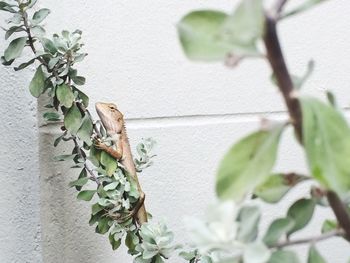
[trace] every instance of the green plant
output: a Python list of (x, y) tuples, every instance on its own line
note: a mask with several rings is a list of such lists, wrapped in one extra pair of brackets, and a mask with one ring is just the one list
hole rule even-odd
[[(320, 241), (337, 236), (350, 240), (350, 220), (348, 200), (350, 181), (347, 157), (350, 153), (350, 129), (342, 114), (334, 104), (334, 96), (328, 92), (329, 103), (302, 95), (300, 89), (313, 69), (313, 62), (309, 63), (307, 73), (301, 77), (291, 75), (287, 69), (281, 49), (276, 28), (278, 22), (324, 1), (320, 0), (306, 0), (298, 8), (284, 12), (287, 0), (277, 0), (272, 10), (264, 10), (263, 0), (243, 0), (232, 14), (211, 10), (194, 11), (185, 16), (178, 24), (179, 37), (184, 51), (190, 59), (204, 61), (225, 61), (231, 65), (237, 65), (243, 58), (254, 57), (267, 60), (272, 69), (272, 81), (280, 90), (288, 110), (290, 119), (282, 123), (263, 122), (261, 129), (245, 137), (234, 145), (223, 159), (218, 170), (216, 189), (220, 202), (210, 207), (206, 219), (189, 218), (185, 219), (191, 242), (190, 247), (181, 246), (180, 256), (189, 262), (218, 263), (252, 263), (299, 262), (298, 256), (287, 248), (297, 244), (310, 244), (308, 263), (326, 262), (314, 245)], [(110, 145), (111, 140), (100, 122), (93, 120), (88, 110), (89, 98), (80, 88), (85, 82), (85, 78), (77, 73), (76, 63), (81, 62), (87, 54), (82, 52), (81, 31), (77, 30), (73, 32), (64, 31), (48, 39), (41, 24), (51, 11), (45, 8), (32, 12), (37, 0), (9, 0), (0, 2), (0, 9), (11, 14), (4, 38), (12, 38), (1, 60), (4, 65), (10, 66), (19, 60), (23, 49), (29, 48), (33, 54), (33, 58), (18, 64), (14, 70), (21, 70), (35, 63), (36, 71), (28, 89), (35, 98), (44, 94), (50, 98), (44, 118), (51, 123), (63, 120), (62, 135), (54, 141), (55, 147), (62, 141), (73, 142), (72, 154), (55, 157), (57, 161), (69, 160), (74, 162), (73, 168), (80, 170), (79, 177), (69, 185), (76, 188), (78, 200), (93, 201), (90, 225), (96, 225), (96, 233), (107, 234), (113, 249), (118, 249), (123, 240), (135, 262), (157, 263), (166, 261), (179, 246), (173, 245), (173, 236), (164, 223), (146, 223), (140, 226), (129, 212), (137, 205), (139, 194), (134, 181), (116, 160), (95, 146), (96, 139)], [(263, 237), (258, 234), (258, 225), (262, 214), (259, 208), (248, 203), (251, 196), (276, 205), (295, 185), (313, 179), (314, 185), (310, 190), (310, 196), (295, 201), (288, 210), (285, 217), (273, 220)], [(280, 138), (288, 127), (294, 128), (297, 143), (303, 146), (309, 166), (310, 175), (302, 175), (292, 172), (272, 172), (277, 157)], [(294, 239), (294, 233), (306, 227), (318, 206), (331, 207), (337, 219), (324, 221), (321, 234), (301, 239)], [(153, 141), (148, 139), (140, 143), (137, 148), (139, 156), (134, 160), (139, 173), (151, 164)], [(95, 182), (95, 188), (86, 188), (88, 180)], [(266, 49), (261, 49), (261, 42)]]

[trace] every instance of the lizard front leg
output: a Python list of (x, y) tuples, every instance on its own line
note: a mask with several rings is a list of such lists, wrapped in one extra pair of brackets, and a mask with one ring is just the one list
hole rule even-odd
[(123, 156), (123, 150), (121, 145), (118, 145), (118, 146), (117, 150), (110, 146), (108, 146), (99, 140), (96, 140), (94, 144), (98, 149), (102, 150), (110, 155), (117, 160), (121, 160)]

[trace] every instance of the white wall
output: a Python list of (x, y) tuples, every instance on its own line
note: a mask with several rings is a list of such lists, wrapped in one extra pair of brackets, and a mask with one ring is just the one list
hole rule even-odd
[[(287, 116), (279, 94), (269, 80), (270, 70), (264, 61), (254, 60), (244, 61), (236, 70), (229, 69), (220, 64), (204, 64), (192, 63), (185, 58), (178, 43), (175, 26), (177, 21), (190, 10), (202, 8), (216, 8), (229, 12), (237, 1), (135, 1), (90, 1), (49, 0), (39, 2), (53, 11), (46, 24), (50, 33), (64, 29), (73, 30), (77, 28), (83, 30), (88, 56), (81, 66), (81, 72), (88, 77), (85, 90), (91, 99), (91, 110), (95, 101), (114, 101), (125, 114), (131, 142), (134, 146), (143, 137), (151, 136), (158, 141), (157, 158), (154, 166), (141, 175), (142, 184), (147, 196), (146, 205), (157, 219), (165, 218), (176, 234), (178, 241), (186, 240), (181, 219), (185, 214), (201, 215), (206, 207), (214, 198), (214, 176), (219, 160), (232, 143), (248, 132), (257, 128), (261, 117), (283, 119)], [(34, 105), (26, 87), (32, 72), (28, 70), (21, 74), (14, 74), (9, 70), (2, 67), (0, 72), (2, 124), (0, 130), (7, 140), (0, 140), (1, 184), (7, 186), (0, 205), (0, 262), (39, 262), (40, 250), (34, 250), (38, 245), (38, 225), (41, 220), (43, 263), (64, 262), (116, 262), (121, 263), (132, 262), (123, 252), (112, 253), (106, 237), (95, 234), (93, 228), (87, 225), (90, 207), (87, 203), (75, 201), (75, 192), (67, 187), (68, 181), (77, 176), (65, 165), (51, 163), (51, 156), (64, 152), (63, 148), (53, 149), (52, 140), (59, 133), (58, 126), (40, 126), (40, 153), (41, 219), (38, 214), (39, 206), (37, 134)], [(350, 41), (350, 2), (345, 0), (330, 1), (307, 13), (283, 22), (280, 27), (282, 41), (291, 71), (296, 74), (303, 73), (309, 59), (313, 58), (316, 62), (316, 71), (305, 87), (305, 91), (321, 97), (323, 88), (329, 88), (335, 91), (342, 106), (347, 108), (350, 96), (349, 85), (350, 53), (347, 46)], [(300, 150), (289, 131), (284, 137), (276, 170), (306, 172), (306, 166)], [(308, 191), (305, 184), (287, 196), (285, 201), (277, 207), (265, 205), (263, 210), (265, 217), (261, 226), (266, 226), (274, 216), (284, 215), (289, 204)], [(342, 240), (319, 244), (331, 263), (345, 262), (350, 256), (350, 251)], [(310, 235), (318, 233), (323, 219), (334, 217), (329, 211), (319, 209), (306, 233)], [(302, 256), (305, 251), (304, 247), (296, 247)], [(2, 41), (0, 45), (2, 51), (5, 45)], [(176, 258), (171, 262), (181, 262)]]

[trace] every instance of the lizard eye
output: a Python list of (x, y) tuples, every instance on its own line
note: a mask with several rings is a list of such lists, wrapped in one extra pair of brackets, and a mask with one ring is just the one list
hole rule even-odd
[(108, 107), (112, 110), (113, 110), (117, 109), (113, 106), (110, 106)]

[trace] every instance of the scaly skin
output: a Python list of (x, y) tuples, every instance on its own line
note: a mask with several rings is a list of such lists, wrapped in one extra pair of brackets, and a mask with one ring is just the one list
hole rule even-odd
[(136, 218), (137, 222), (141, 225), (147, 221), (147, 215), (146, 210), (144, 204), (144, 200), (145, 196), (142, 190), (138, 179), (136, 170), (131, 151), (129, 142), (126, 131), (125, 126), (123, 115), (117, 108), (115, 104), (111, 103), (96, 103), (96, 110), (104, 127), (105, 127), (107, 132), (110, 137), (115, 138), (114, 145), (116, 145), (117, 149), (115, 149), (104, 144), (99, 142), (96, 143), (96, 146), (101, 149), (108, 153), (122, 164), (130, 175), (135, 181), (140, 195), (139, 203), (136, 205), (132, 214), (136, 213)]

